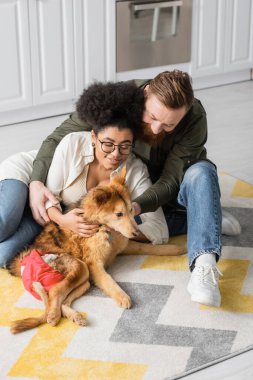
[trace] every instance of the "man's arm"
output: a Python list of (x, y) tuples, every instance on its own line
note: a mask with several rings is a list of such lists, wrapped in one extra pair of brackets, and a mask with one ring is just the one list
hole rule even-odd
[(144, 212), (154, 211), (159, 207), (175, 199), (176, 199), (186, 168), (201, 159), (206, 159), (206, 151), (204, 147), (207, 137), (207, 125), (205, 113), (204, 113), (196, 118), (192, 119), (191, 123), (187, 125), (182, 133), (177, 136), (177, 140), (168, 155), (164, 164), (162, 172), (158, 181), (142, 194), (133, 200), (140, 206), (142, 214)]
[(81, 121), (78, 117), (76, 111), (70, 115), (70, 117), (66, 120), (51, 134), (45, 139), (33, 163), (33, 169), (30, 182), (29, 191), (29, 199), (30, 205), (34, 219), (40, 224), (43, 225), (49, 221), (49, 220), (45, 207), (46, 200), (50, 200), (55, 206), (58, 202), (54, 195), (45, 186), (44, 184), (46, 180), (49, 168), (51, 164), (55, 150), (57, 146), (64, 136), (72, 132), (78, 132), (92, 129), (88, 124)]
[[(140, 234), (136, 240), (144, 242), (145, 241), (150, 241), (154, 244), (162, 244), (168, 241), (168, 230), (165, 218), (161, 207), (154, 212), (145, 213), (141, 215), (141, 224), (138, 225), (138, 227)], [(146, 165), (139, 159), (134, 159), (128, 167), (126, 179), (126, 183), (130, 191), (132, 199), (140, 195), (152, 185)], [(136, 215), (136, 210), (133, 204), (134, 212)]]
[(74, 112), (57, 128), (44, 140), (34, 161), (33, 165), (33, 169), (31, 177), (31, 181), (39, 181), (45, 183), (47, 176), (48, 171), (56, 148), (59, 143), (63, 137), (72, 132), (88, 131), (92, 128), (86, 123), (81, 121), (78, 117), (76, 112)]

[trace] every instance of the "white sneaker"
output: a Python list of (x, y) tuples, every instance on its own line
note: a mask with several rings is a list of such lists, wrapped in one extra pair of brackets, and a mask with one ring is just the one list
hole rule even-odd
[(229, 236), (235, 236), (240, 234), (241, 232), (241, 227), (237, 219), (227, 211), (222, 209), (222, 234)]
[(210, 265), (197, 265), (196, 263), (194, 270), (192, 271), (190, 280), (187, 287), (188, 292), (191, 294), (191, 300), (202, 304), (215, 307), (219, 307), (221, 303), (221, 297), (219, 287), (218, 285), (219, 275), (223, 275), (216, 266)]

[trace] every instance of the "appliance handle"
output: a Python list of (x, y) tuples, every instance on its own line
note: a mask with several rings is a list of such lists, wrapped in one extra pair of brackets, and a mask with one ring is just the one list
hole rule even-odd
[(158, 9), (172, 7), (180, 7), (183, 5), (183, 1), (182, 0), (178, 0), (176, 1), (159, 2), (151, 3), (137, 4), (133, 2), (132, 4), (131, 2), (131, 7), (133, 7), (133, 10), (136, 11), (151, 9), (158, 8)]

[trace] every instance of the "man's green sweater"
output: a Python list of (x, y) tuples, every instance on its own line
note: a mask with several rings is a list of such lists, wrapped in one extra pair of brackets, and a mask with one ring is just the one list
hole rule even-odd
[[(137, 141), (135, 145), (134, 152), (137, 156), (143, 159), (147, 165), (153, 185), (140, 196), (134, 200), (139, 204), (143, 213), (155, 211), (158, 207), (175, 200), (179, 191), (185, 170), (190, 166), (200, 160), (206, 160), (206, 150), (204, 146), (207, 139), (207, 126), (206, 113), (200, 101), (195, 99), (193, 105), (171, 134), (166, 135), (163, 141), (154, 147), (150, 147), (145, 143)], [(54, 152), (58, 144), (64, 136), (72, 132), (77, 132), (91, 130), (91, 126), (86, 123), (81, 121), (78, 116), (76, 111), (51, 134), (45, 139), (34, 162), (33, 171), (31, 181), (37, 180), (45, 183)], [(139, 86), (144, 88), (148, 81), (136, 81)]]

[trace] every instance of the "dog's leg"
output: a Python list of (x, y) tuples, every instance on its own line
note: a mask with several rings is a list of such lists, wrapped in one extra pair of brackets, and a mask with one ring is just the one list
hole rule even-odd
[(187, 249), (186, 246), (175, 245), (173, 244), (168, 244), (154, 245), (150, 243), (143, 243), (130, 240), (129, 240), (126, 248), (119, 254), (126, 255), (145, 255), (166, 256), (175, 256), (182, 255), (187, 253)]
[(70, 307), (73, 301), (78, 298), (85, 294), (88, 289), (90, 288), (90, 284), (88, 280), (78, 287), (72, 290), (63, 303), (61, 307), (63, 317), (65, 317), (75, 323), (76, 323), (81, 326), (85, 326), (87, 323), (86, 318), (84, 315)]
[(107, 273), (102, 265), (92, 263), (92, 264), (89, 268), (91, 277), (95, 284), (106, 294), (115, 300), (118, 305), (123, 308), (127, 309), (131, 307), (131, 300), (129, 296), (123, 291), (111, 276)]
[(40, 296), (41, 297), (43, 302), (44, 302), (45, 308), (46, 313), (48, 310), (49, 305), (48, 302), (48, 296), (45, 290), (41, 284), (40, 282), (33, 282), (33, 288)]
[(43, 314), (41, 316), (32, 318), (27, 318), (20, 320), (13, 321), (11, 324), (11, 333), (16, 334), (39, 326), (43, 323), (45, 323), (47, 319), (48, 307), (48, 296), (40, 282), (33, 282), (33, 287), (36, 292), (40, 295), (43, 301), (45, 306), (45, 310)]
[(76, 263), (71, 269), (71, 270), (64, 279), (55, 285), (50, 289), (48, 294), (49, 296), (49, 311), (47, 317), (47, 321), (50, 325), (55, 326), (59, 321), (61, 317), (61, 308), (62, 304), (72, 290), (76, 288), (81, 285), (84, 281), (88, 281), (89, 275), (88, 268), (85, 263), (80, 261), (76, 261)]

